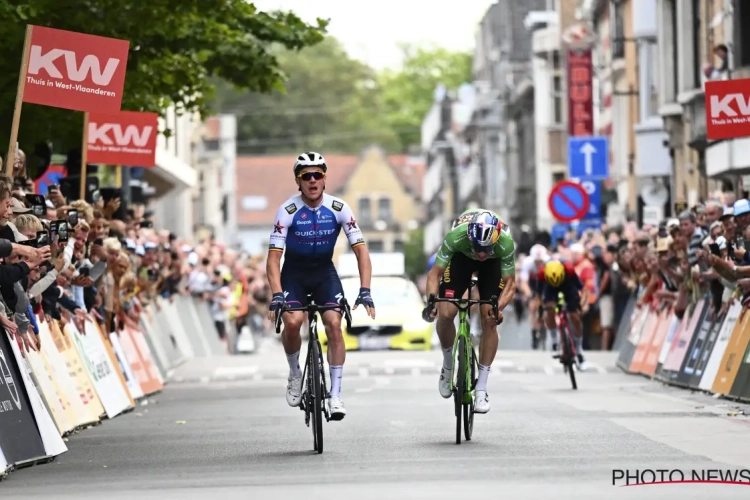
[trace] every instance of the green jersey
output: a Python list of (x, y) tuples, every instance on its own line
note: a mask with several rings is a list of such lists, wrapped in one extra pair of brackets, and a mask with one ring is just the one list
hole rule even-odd
[[(454, 221), (452, 229), (448, 232), (436, 256), (435, 265), (442, 267), (447, 267), (453, 255), (459, 253), (463, 254), (471, 259), (476, 260), (476, 255), (468, 236), (468, 225), (471, 221), (475, 213), (487, 211), (500, 220), (499, 216), (492, 211), (481, 209), (471, 209), (464, 212)], [(515, 275), (515, 244), (507, 224), (501, 224), (501, 228), (496, 242), (489, 252), (490, 258), (501, 259), (502, 277)]]

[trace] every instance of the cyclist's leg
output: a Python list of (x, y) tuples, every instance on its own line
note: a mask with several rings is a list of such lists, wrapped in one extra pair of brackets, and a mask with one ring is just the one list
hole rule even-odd
[[(327, 357), (329, 365), (330, 381), (331, 410), (335, 420), (342, 418), (347, 413), (340, 399), (340, 393), (344, 363), (346, 355), (346, 351), (341, 328), (342, 309), (323, 311), (322, 318), (328, 340), (328, 350)], [(322, 305), (340, 304), (344, 296), (342, 284), (334, 267), (322, 274), (313, 295), (316, 303)]]
[[(451, 397), (450, 384), (451, 369), (453, 363), (452, 352), (456, 334), (456, 327), (454, 322), (458, 309), (455, 305), (443, 302), (437, 302), (437, 331), (443, 355), (443, 362), (439, 382), (439, 391), (442, 397), (447, 398)], [(454, 254), (440, 279), (439, 292), (439, 298), (461, 298), (468, 288), (474, 268), (474, 261), (461, 254)]]
[[(282, 315), (284, 327), (281, 335), (281, 339), (290, 369), (286, 397), (289, 406), (298, 406), (301, 400), (302, 386), (302, 373), (299, 362), (301, 343), (300, 330), (305, 318), (305, 313), (297, 311), (295, 312), (287, 312)], [(281, 277), (281, 284), (284, 291), (286, 301), (293, 307), (298, 307), (307, 305), (306, 291), (304, 285), (294, 273), (282, 270)]]
[(558, 297), (559, 288), (553, 287), (544, 282), (541, 299), (544, 307), (544, 324), (546, 327), (552, 343), (552, 350), (557, 352), (558, 344), (558, 332), (555, 314), (555, 309)]
[(561, 290), (565, 299), (567, 312), (571, 327), (575, 348), (578, 355), (578, 359), (581, 369), (585, 369), (582, 351), (582, 328), (580, 296), (578, 288), (569, 283), (565, 283)]
[[(490, 409), (490, 403), (487, 391), (487, 383), (491, 366), (497, 352), (499, 341), (498, 327), (495, 319), (492, 315), (492, 305), (483, 303), (480, 307), (482, 334), (479, 350), (478, 371), (474, 411), (478, 413), (487, 413)], [(479, 278), (477, 286), (481, 300), (489, 300), (494, 296), (499, 297), (503, 289), (501, 262), (498, 258), (477, 263), (478, 274)]]

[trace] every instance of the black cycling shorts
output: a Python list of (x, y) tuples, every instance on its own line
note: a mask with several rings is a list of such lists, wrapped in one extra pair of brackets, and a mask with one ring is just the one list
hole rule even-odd
[(292, 307), (303, 307), (308, 305), (307, 295), (311, 294), (315, 303), (320, 306), (339, 304), (344, 297), (342, 284), (335, 268), (332, 265), (315, 269), (300, 270), (284, 266), (281, 272), (281, 283), (286, 302)]
[(458, 253), (454, 255), (440, 278), (439, 297), (460, 299), (468, 289), (473, 273), (477, 273), (478, 280), (477, 287), (481, 300), (489, 300), (493, 295), (499, 297), (502, 290), (501, 286), (502, 272), (500, 259), (489, 259), (482, 261), (471, 259), (463, 254)]
[(554, 287), (545, 282), (543, 294), (543, 300), (546, 305), (551, 302), (558, 303), (558, 294), (562, 291), (566, 305), (566, 310), (569, 312), (576, 312), (581, 309), (580, 300), (580, 293), (581, 288), (576, 284), (574, 280), (566, 279), (560, 287)]

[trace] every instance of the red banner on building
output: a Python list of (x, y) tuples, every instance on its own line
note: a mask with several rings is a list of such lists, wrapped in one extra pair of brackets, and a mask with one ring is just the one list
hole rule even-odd
[(591, 50), (570, 50), (567, 55), (568, 93), (568, 114), (569, 136), (593, 136), (593, 79), (592, 54)]

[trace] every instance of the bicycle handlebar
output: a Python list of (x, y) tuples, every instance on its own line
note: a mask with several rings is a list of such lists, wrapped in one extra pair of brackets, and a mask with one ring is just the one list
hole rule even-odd
[[(428, 305), (432, 306), (437, 302), (443, 302), (452, 303), (459, 307), (465, 307), (473, 305), (492, 305), (492, 311), (495, 318), (499, 318), (499, 310), (498, 301), (499, 297), (496, 295), (491, 296), (490, 300), (472, 299), (439, 298), (432, 293), (428, 298)], [(503, 319), (499, 319), (498, 324), (502, 323)]]
[(306, 306), (296, 307), (292, 307), (287, 304), (285, 304), (276, 316), (275, 326), (276, 334), (280, 333), (282, 318), (284, 312), (294, 312), (298, 311), (310, 313), (321, 312), (343, 308), (344, 308), (344, 314), (347, 330), (351, 329), (351, 323), (352, 319), (351, 314), (351, 310), (347, 300), (343, 299), (341, 304), (335, 304), (320, 306), (316, 304), (309, 304)]

